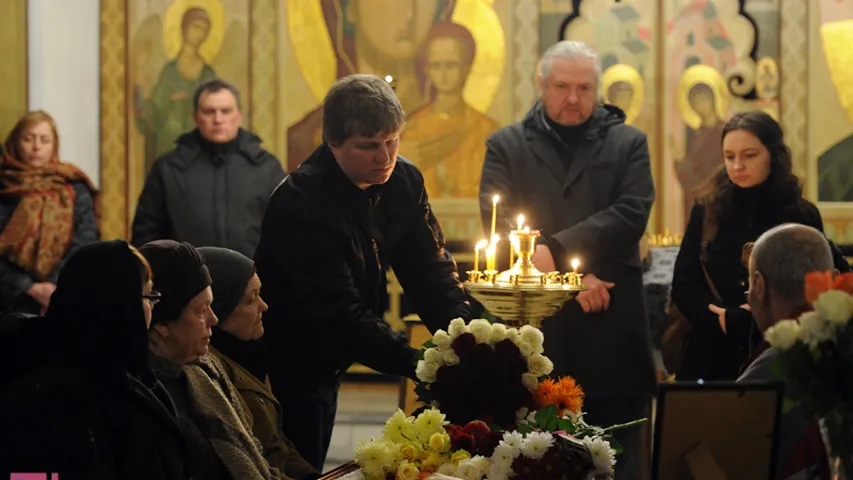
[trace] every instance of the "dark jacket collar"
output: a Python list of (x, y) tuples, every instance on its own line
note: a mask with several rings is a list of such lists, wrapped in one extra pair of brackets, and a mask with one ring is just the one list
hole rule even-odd
[(211, 338), (211, 343), (220, 353), (234, 361), (262, 382), (267, 376), (269, 360), (266, 344), (259, 340), (255, 340), (243, 341), (220, 328), (216, 328)]
[[(362, 200), (369, 199), (375, 199), (383, 189), (384, 185), (374, 185), (366, 189), (362, 189), (355, 185), (339, 166), (331, 150), (324, 141), (300, 167), (311, 170), (316, 169), (320, 174), (325, 173), (344, 196)], [(396, 166), (391, 178), (398, 173)]]
[[(610, 127), (625, 122), (626, 116), (624, 112), (616, 106), (603, 104), (596, 107), (592, 115), (586, 122), (587, 129), (585, 139), (603, 138)], [(536, 130), (550, 136), (556, 140), (560, 139), (549, 125), (545, 118), (546, 113), (542, 104), (541, 100), (538, 100), (524, 118), (522, 122), (525, 127)]]
[[(204, 139), (197, 128), (190, 132), (183, 134), (176, 141), (176, 148), (174, 158), (180, 167), (187, 168), (198, 159), (213, 156), (218, 152), (208, 147), (212, 144)], [(257, 166), (265, 159), (265, 152), (261, 146), (263, 140), (256, 135), (241, 128), (233, 141), (221, 147), (221, 154), (236, 152)]]

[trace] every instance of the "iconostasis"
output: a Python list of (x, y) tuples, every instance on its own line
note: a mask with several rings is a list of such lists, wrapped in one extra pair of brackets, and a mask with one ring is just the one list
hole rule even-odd
[(125, 237), (148, 167), (179, 133), (191, 129), (191, 92), (200, 82), (216, 76), (231, 81), (241, 90), (246, 126), (259, 134), (290, 171), (320, 142), (321, 100), (335, 79), (354, 72), (372, 73), (390, 79), (410, 117), (400, 151), (422, 169), (432, 202), (451, 241), (471, 242), (481, 237), (477, 193), (486, 137), (499, 128), (520, 119), (537, 98), (536, 69), (540, 53), (559, 38), (585, 40), (598, 50), (604, 67), (600, 97), (625, 109), (629, 122), (648, 134), (658, 195), (649, 230), (682, 232), (693, 189), (721, 167), (720, 132), (726, 120), (737, 111), (762, 108), (782, 122), (798, 173), (803, 177), (808, 197), (820, 203), (828, 234), (840, 242), (853, 243), (853, 145), (853, 91), (849, 85), (851, 58), (842, 47), (853, 39), (853, 0), (435, 0), (105, 0), (101, 1), (102, 161), (104, 234)]

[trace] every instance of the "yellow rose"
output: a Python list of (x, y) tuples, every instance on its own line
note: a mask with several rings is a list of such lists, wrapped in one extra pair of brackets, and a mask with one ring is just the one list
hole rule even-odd
[(471, 458), (470, 453), (465, 450), (458, 450), (451, 455), (451, 461), (457, 466), (461, 461), (466, 460)]
[(429, 441), (429, 447), (433, 450), (440, 453), (444, 453), (448, 451), (451, 445), (451, 441), (449, 435), (445, 433), (435, 433), (430, 436)]
[(435, 473), (438, 469), (445, 461), (445, 457), (440, 454), (432, 451), (427, 453), (421, 463), (420, 467), (420, 471), (423, 472)]
[(412, 443), (405, 443), (400, 446), (400, 453), (403, 459), (411, 461), (415, 460), (419, 458), (421, 453), (420, 448), (416, 445)]
[(413, 464), (407, 461), (403, 461), (399, 467), (397, 471), (397, 480), (418, 480), (420, 473), (419, 469)]

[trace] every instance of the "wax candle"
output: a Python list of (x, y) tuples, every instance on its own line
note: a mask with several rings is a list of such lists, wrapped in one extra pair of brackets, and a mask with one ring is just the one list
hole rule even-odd
[(571, 260), (571, 264), (573, 271), (574, 274), (577, 274), (577, 272), (579, 265), (580, 261), (576, 258), (574, 258)]
[(492, 198), (493, 207), (491, 221), (490, 239), (494, 239), (496, 232), (496, 212), (497, 204), (499, 201), (499, 195), (494, 195)]
[(479, 252), (488, 245), (487, 240), (483, 239), (478, 242), (475, 246), (475, 253), (474, 270), (479, 272)]

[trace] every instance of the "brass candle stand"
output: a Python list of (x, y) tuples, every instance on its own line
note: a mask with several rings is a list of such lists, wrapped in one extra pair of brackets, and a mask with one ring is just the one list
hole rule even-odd
[(568, 273), (550, 272), (541, 272), (535, 267), (532, 261), (536, 240), (540, 235), (540, 231), (525, 229), (511, 231), (510, 242), (518, 258), (508, 271), (500, 272), (493, 270), (480, 271), (476, 269), (467, 272), (468, 278), (465, 285), (474, 297), (479, 301), (492, 313), (510, 325), (522, 325), (529, 324), (540, 329), (544, 319), (556, 313), (566, 301), (573, 299), (581, 292), (587, 289), (581, 282), (582, 274), (577, 272), (577, 262), (573, 261), (573, 271)]

